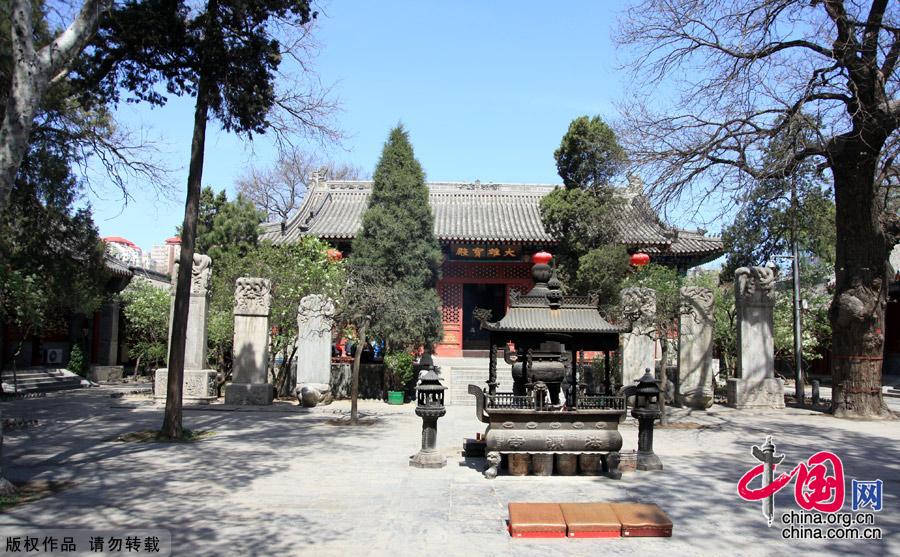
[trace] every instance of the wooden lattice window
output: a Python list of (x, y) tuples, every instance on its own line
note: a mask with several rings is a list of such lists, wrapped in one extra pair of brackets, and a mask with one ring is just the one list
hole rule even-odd
[(440, 289), (442, 322), (447, 323), (460, 323), (462, 311), (462, 285), (458, 284), (443, 284)]

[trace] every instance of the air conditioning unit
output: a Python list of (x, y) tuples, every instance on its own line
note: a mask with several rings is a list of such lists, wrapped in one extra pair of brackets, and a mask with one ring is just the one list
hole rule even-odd
[(45, 363), (50, 364), (62, 364), (63, 362), (64, 351), (60, 348), (55, 348), (53, 349), (47, 349), (45, 355)]

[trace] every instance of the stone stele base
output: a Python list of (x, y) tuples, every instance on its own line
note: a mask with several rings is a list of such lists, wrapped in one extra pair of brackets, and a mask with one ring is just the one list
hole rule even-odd
[(408, 465), (419, 468), (443, 468), (446, 464), (446, 459), (443, 455), (436, 451), (420, 451), (415, 455), (410, 457)]
[(117, 365), (108, 366), (106, 365), (91, 365), (88, 374), (88, 378), (95, 383), (121, 381), (123, 377), (124, 370), (123, 366)]
[[(183, 386), (183, 403), (207, 404), (217, 399), (216, 380), (216, 371), (208, 370), (185, 370)], [(154, 398), (158, 400), (165, 400), (166, 396), (168, 377), (168, 371), (166, 367), (157, 370), (155, 375)]]
[(710, 389), (696, 388), (689, 390), (683, 390), (678, 399), (680, 404), (693, 409), (702, 410), (708, 409), (713, 405), (714, 399), (713, 393)]
[(777, 378), (767, 378), (760, 381), (749, 381), (744, 379), (730, 378), (727, 384), (727, 405), (738, 409), (753, 408), (784, 408), (784, 385), (782, 380)]
[(273, 401), (273, 389), (272, 385), (266, 383), (260, 384), (232, 383), (226, 387), (225, 394), (225, 404), (232, 405), (271, 405)]

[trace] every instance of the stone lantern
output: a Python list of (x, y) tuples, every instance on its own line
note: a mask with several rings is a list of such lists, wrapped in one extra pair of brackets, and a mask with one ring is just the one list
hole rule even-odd
[(658, 408), (658, 399), (661, 393), (658, 383), (648, 367), (644, 375), (638, 380), (636, 385), (631, 387), (628, 394), (635, 396), (635, 404), (631, 414), (639, 423), (639, 431), (637, 461), (636, 469), (641, 470), (662, 470), (663, 466), (659, 458), (652, 450), (654, 421), (660, 417), (660, 412)]
[(428, 363), (417, 387), (417, 405), (414, 413), (423, 419), (421, 450), (409, 460), (410, 466), (422, 468), (440, 468), (446, 465), (446, 458), (436, 450), (437, 419), (445, 415), (444, 396), (445, 387), (441, 384), (440, 377), (430, 360), (423, 357)]

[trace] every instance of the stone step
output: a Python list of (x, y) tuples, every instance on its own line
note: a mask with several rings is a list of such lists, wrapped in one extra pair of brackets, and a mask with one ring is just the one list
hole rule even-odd
[(40, 379), (45, 378), (52, 378), (65, 377), (65, 374), (60, 370), (36, 371), (29, 370), (25, 371), (19, 371), (14, 373), (8, 370), (1, 373), (0, 378), (4, 381), (12, 380), (16, 378), (20, 380), (25, 379), (31, 379), (36, 378)]
[(70, 389), (80, 388), (82, 378), (63, 370), (49, 369), (51, 370), (30, 370), (13, 373), (7, 370), (2, 373), (2, 380), (5, 392), (46, 392)]
[[(468, 393), (468, 384), (474, 384), (485, 389), (488, 376), (488, 365), (486, 361), (482, 365), (471, 365), (452, 367), (450, 373), (449, 391), (447, 397), (449, 404), (463, 406), (475, 406), (475, 397)], [(498, 365), (498, 381), (500, 390), (512, 390), (512, 379), (507, 369), (501, 369)]]

